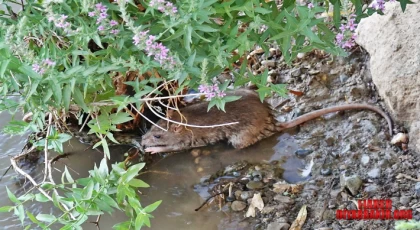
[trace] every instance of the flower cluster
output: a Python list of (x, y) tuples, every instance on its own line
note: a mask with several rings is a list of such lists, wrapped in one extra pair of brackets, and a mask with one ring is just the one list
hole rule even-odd
[(178, 11), (177, 7), (173, 5), (173, 3), (163, 0), (151, 0), (149, 4), (149, 6), (153, 8), (158, 10), (165, 15), (171, 16), (175, 16)]
[(141, 49), (144, 50), (148, 57), (149, 56), (154, 56), (154, 60), (158, 61), (161, 65), (169, 69), (172, 69), (176, 64), (174, 57), (172, 57), (169, 53), (169, 49), (166, 47), (161, 43), (156, 42), (156, 37), (148, 34), (149, 30), (145, 31), (142, 31), (137, 33), (133, 38), (133, 43)]
[(41, 62), (41, 64), (35, 63), (32, 65), (32, 69), (36, 72), (41, 75), (45, 73), (47, 69), (53, 66), (55, 66), (56, 62), (52, 61), (52, 60), (48, 58)]
[[(372, 8), (376, 10), (384, 11), (385, 9), (385, 0), (374, 0), (371, 5), (371, 9)], [(389, 2), (394, 2), (397, 0), (389, 0)]]
[(97, 30), (100, 31), (105, 31), (109, 30), (109, 33), (116, 35), (120, 32), (116, 27), (120, 24), (116, 21), (114, 20), (110, 20), (109, 21), (107, 12), (108, 8), (104, 5), (101, 3), (99, 3), (95, 5), (95, 9), (87, 14), (90, 17), (96, 17), (96, 24), (98, 25)]
[(343, 48), (352, 48), (355, 44), (356, 35), (355, 32), (357, 25), (355, 22), (355, 15), (350, 15), (347, 24), (341, 24), (340, 29), (339, 27), (340, 31), (341, 32), (336, 35), (336, 41), (339, 46)]
[(207, 85), (201, 84), (198, 88), (199, 92), (201, 93), (205, 93), (207, 100), (210, 100), (215, 97), (221, 97), (219, 98), (226, 96), (225, 92), (220, 90), (217, 84), (211, 85)]
[(71, 24), (65, 20), (69, 17), (68, 16), (63, 14), (64, 15), (50, 15), (48, 18), (49, 23), (50, 21), (51, 23), (52, 21), (57, 28), (61, 28), (67, 33), (71, 31)]

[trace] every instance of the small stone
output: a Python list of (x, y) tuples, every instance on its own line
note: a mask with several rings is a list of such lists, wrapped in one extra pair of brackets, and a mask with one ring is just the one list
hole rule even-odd
[(299, 59), (302, 59), (305, 55), (305, 53), (298, 53), (296, 57)]
[(201, 150), (199, 149), (194, 149), (191, 151), (191, 155), (195, 158), (199, 156), (201, 152)]
[(348, 188), (352, 195), (354, 196), (358, 194), (358, 190), (359, 190), (363, 182), (361, 178), (357, 175), (355, 175), (347, 177), (342, 174), (340, 177), (340, 184), (343, 188), (344, 187)]
[(204, 171), (205, 170), (201, 167), (198, 167), (196, 171), (199, 173)]
[(200, 157), (196, 157), (194, 160), (195, 165), (196, 164), (200, 164), (199, 163), (201, 159)]
[(253, 190), (262, 188), (265, 185), (262, 182), (258, 181), (249, 181), (246, 185), (247, 188)]
[(241, 201), (233, 201), (231, 205), (231, 209), (234, 211), (238, 211), (237, 212), (244, 210), (246, 207), (247, 206), (245, 202)]
[(237, 177), (241, 175), (241, 173), (236, 171), (235, 171), (231, 174), (236, 177)]
[(408, 196), (402, 196), (400, 199), (400, 203), (405, 206), (407, 206), (410, 202), (412, 199), (412, 197)]
[(370, 157), (366, 154), (364, 154), (361, 158), (361, 162), (363, 165), (367, 165), (369, 163)]
[(273, 60), (265, 60), (261, 61), (261, 64), (269, 67), (275, 67), (276, 66), (276, 62)]
[(237, 190), (234, 192), (236, 199), (238, 199), (239, 200), (241, 196), (243, 191), (239, 190)]
[(364, 191), (369, 194), (373, 194), (372, 195), (376, 193), (377, 193), (378, 189), (378, 186), (374, 184), (370, 184), (372, 185), (367, 185), (369, 186), (365, 187)]
[(379, 168), (375, 168), (373, 169), (368, 172), (368, 176), (371, 178), (378, 178), (380, 175), (380, 170)]
[(345, 74), (340, 74), (339, 79), (340, 77), (340, 82), (343, 83), (344, 83), (348, 80), (348, 76)]
[(420, 197), (420, 182), (417, 182), (415, 186), (415, 195), (419, 197)]
[(240, 199), (242, 200), (246, 200), (250, 198), (251, 196), (250, 192), (246, 191), (242, 191), (242, 193), (240, 195)]
[(284, 196), (280, 194), (276, 194), (278, 195), (274, 196), (274, 200), (281, 202), (279, 203), (289, 204), (293, 204), (294, 202), (295, 201), (291, 198), (287, 196)]
[(326, 142), (327, 146), (333, 146), (335, 142), (335, 138), (330, 136), (331, 137), (327, 137), (324, 141)]
[(318, 70), (310, 70), (309, 69), (308, 74), (313, 75), (315, 75), (321, 72)]
[(324, 176), (328, 176), (332, 174), (332, 169), (328, 167), (329, 168), (322, 168), (320, 172), (320, 174)]
[(298, 149), (300, 150), (297, 150), (295, 151), (295, 155), (300, 158), (305, 158), (305, 157), (313, 152), (312, 150)]
[(254, 177), (260, 177), (261, 179), (262, 175), (261, 171), (255, 170), (257, 171), (253, 171), (251, 175)]
[(286, 223), (273, 222), (269, 224), (268, 225), (266, 229), (267, 230), (288, 230), (290, 228), (290, 224)]
[(301, 69), (299, 68), (295, 69), (294, 69), (290, 72), (291, 76), (296, 77), (300, 76), (301, 74)]
[(235, 200), (235, 197), (233, 196), (228, 196), (227, 198), (226, 196), (226, 201), (229, 202), (231, 202)]
[(204, 156), (210, 155), (211, 153), (211, 151), (209, 150), (203, 150), (202, 153)]

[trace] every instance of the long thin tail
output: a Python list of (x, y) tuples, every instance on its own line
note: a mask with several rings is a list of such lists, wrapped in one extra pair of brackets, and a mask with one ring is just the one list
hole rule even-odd
[(314, 111), (303, 115), (298, 117), (295, 119), (288, 122), (279, 123), (278, 125), (281, 129), (285, 129), (294, 127), (305, 122), (312, 120), (321, 116), (329, 113), (347, 110), (364, 109), (371, 110), (379, 114), (386, 119), (388, 123), (390, 136), (394, 135), (393, 134), (393, 123), (390, 117), (383, 111), (379, 108), (371, 105), (363, 104), (346, 104), (348, 105), (343, 105), (335, 106)]

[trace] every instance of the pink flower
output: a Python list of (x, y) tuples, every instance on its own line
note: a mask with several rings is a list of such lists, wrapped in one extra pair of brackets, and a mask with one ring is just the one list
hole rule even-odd
[(93, 11), (91, 12), (89, 12), (88, 15), (89, 17), (93, 17), (97, 14)]
[(104, 26), (100, 25), (97, 29), (99, 30), (97, 31), (103, 31), (105, 29)]
[(115, 29), (114, 29), (109, 32), (112, 34), (117, 35), (119, 32), (119, 30)]
[(118, 25), (118, 22), (114, 20), (111, 20), (110, 23), (111, 26), (115, 26)]
[(310, 3), (306, 6), (310, 9), (314, 8), (314, 7), (313, 3)]

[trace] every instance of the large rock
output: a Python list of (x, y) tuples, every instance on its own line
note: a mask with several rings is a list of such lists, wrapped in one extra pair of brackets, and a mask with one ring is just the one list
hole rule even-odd
[(384, 100), (393, 118), (400, 122), (404, 122), (406, 126), (410, 128), (410, 147), (415, 147), (416, 151), (420, 151), (420, 62), (420, 5), (417, 0), (416, 4), (408, 5), (404, 14), (398, 2), (390, 3), (386, 3), (384, 15), (375, 14), (365, 19), (361, 20), (357, 30), (357, 37), (356, 42), (367, 50), (370, 55), (370, 69), (373, 82), (377, 86), (379, 94)]

